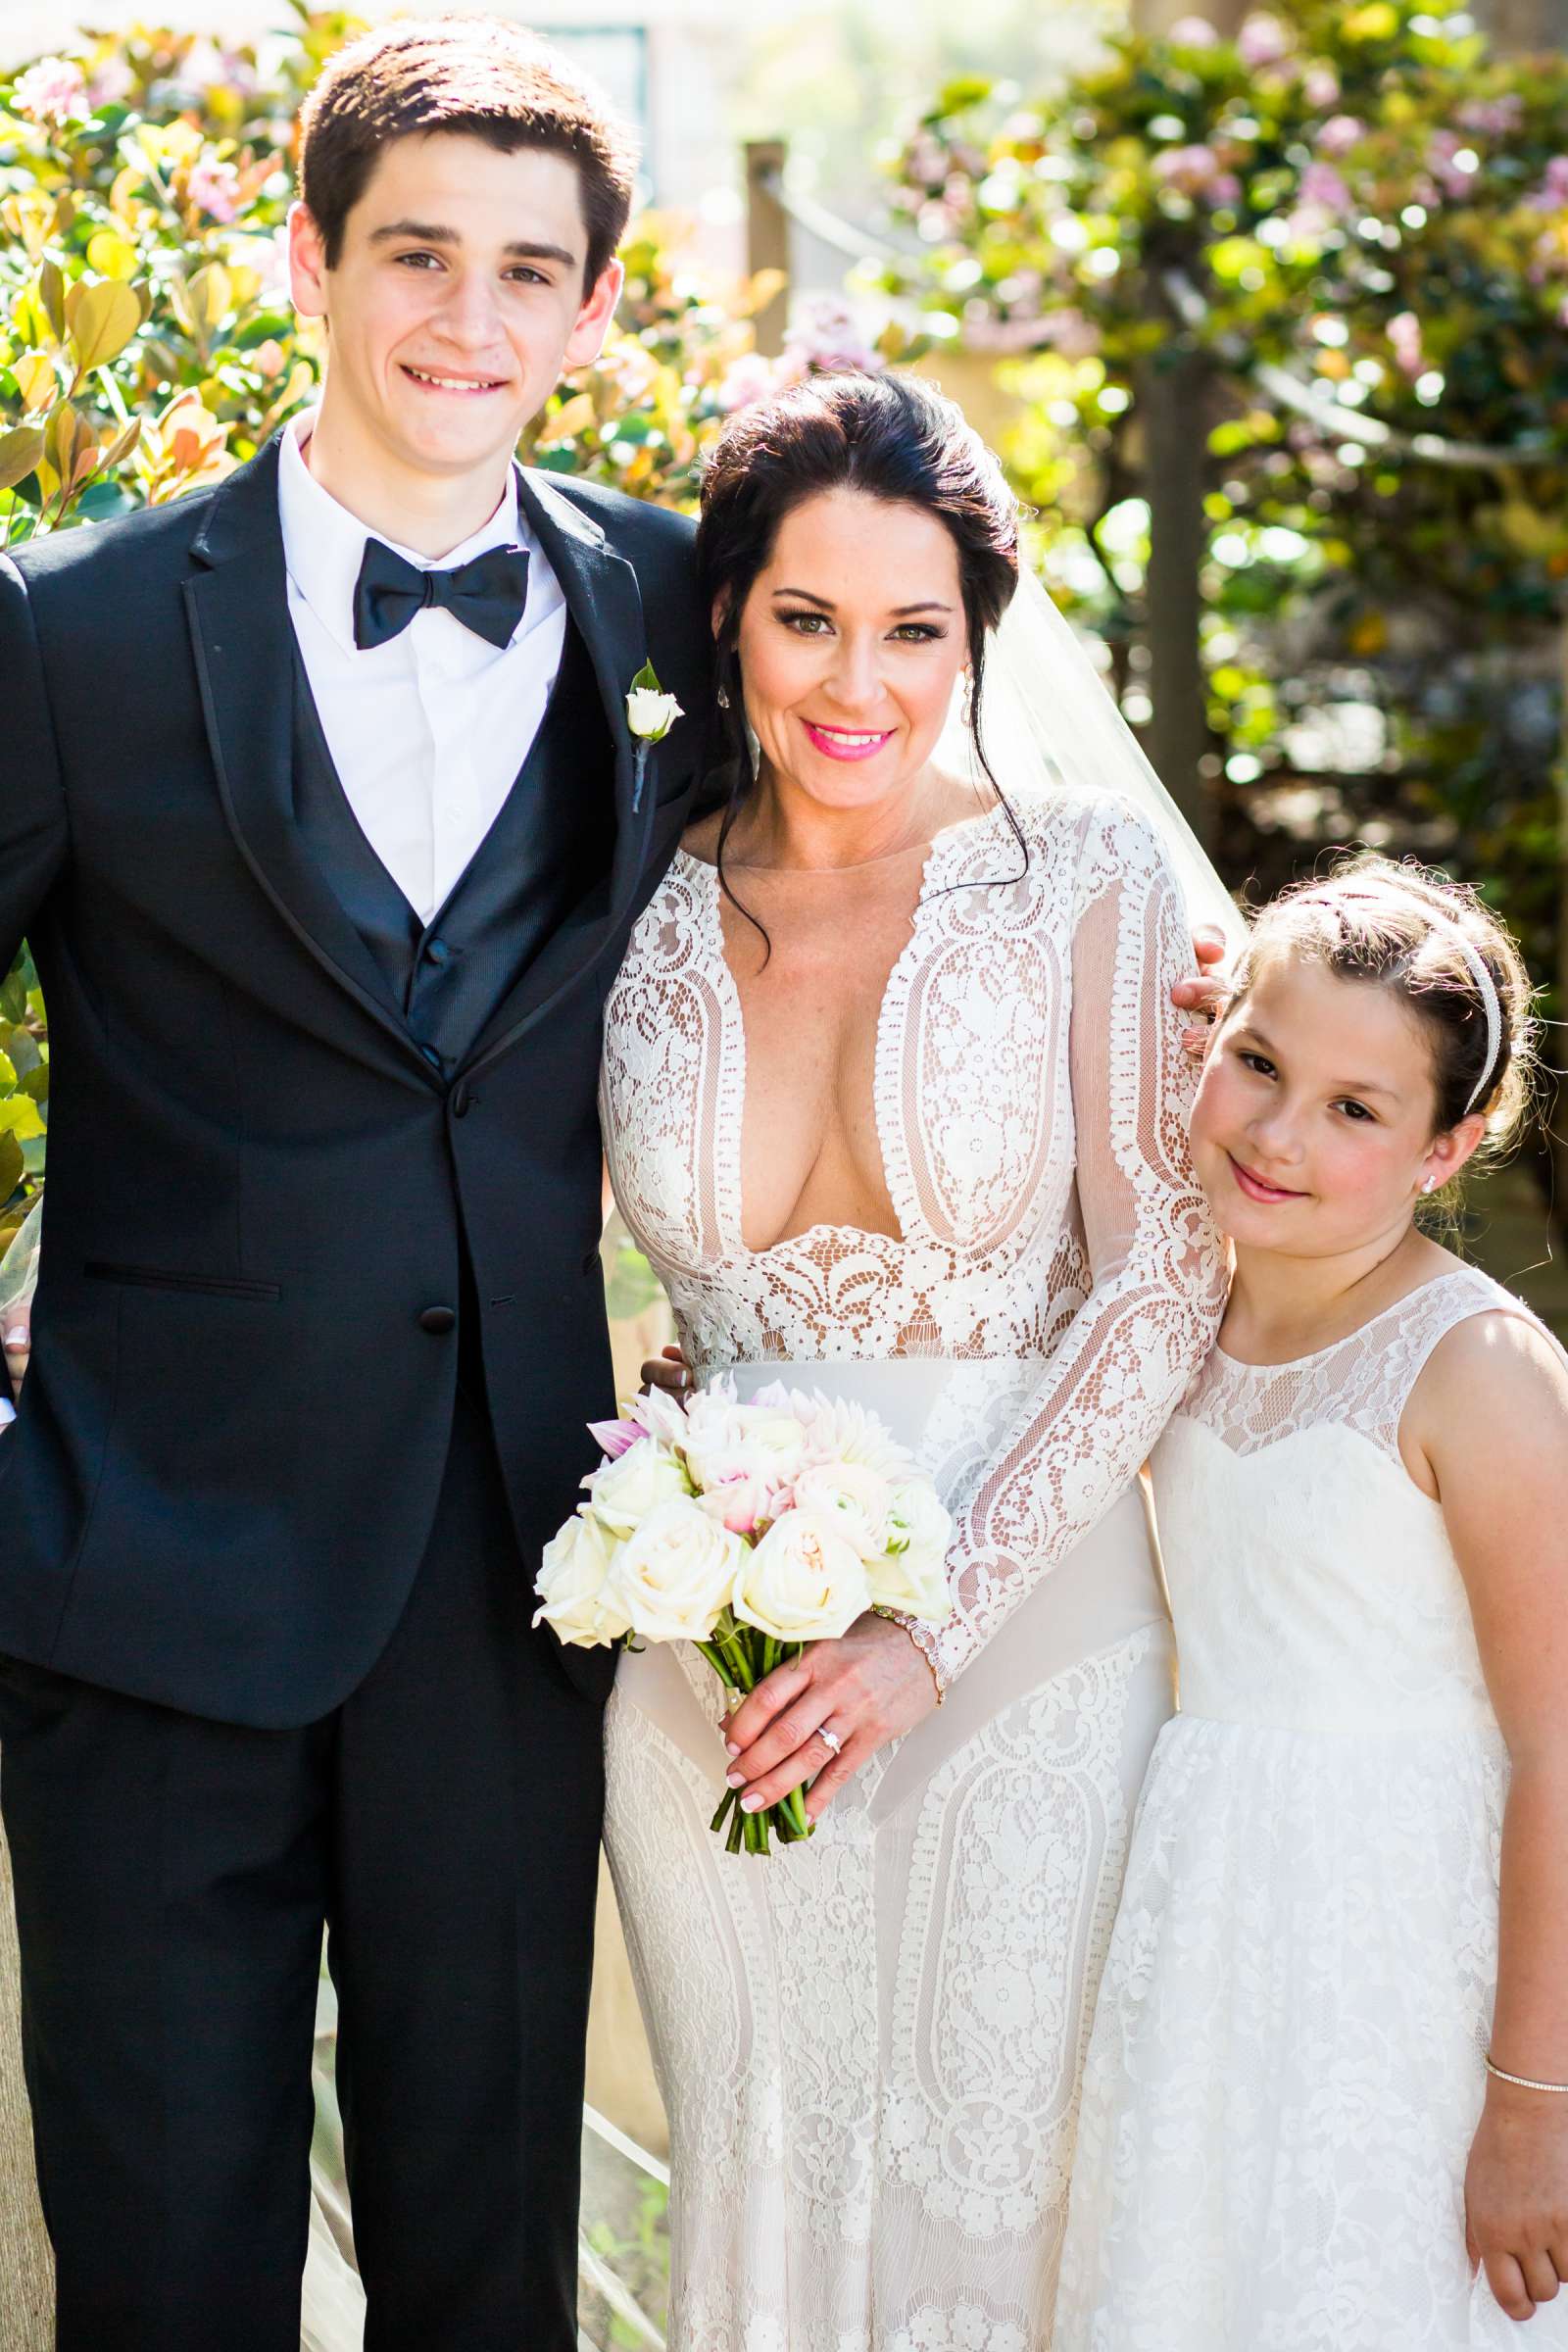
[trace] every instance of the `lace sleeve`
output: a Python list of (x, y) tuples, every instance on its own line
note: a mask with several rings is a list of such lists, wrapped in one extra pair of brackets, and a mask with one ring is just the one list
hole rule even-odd
[(948, 1686), (990, 1640), (1029, 1589), (1083, 1539), (1135, 1477), (1214, 1339), (1225, 1296), (1223, 1255), (1190, 1161), (1185, 1128), (1192, 1077), (1180, 1046), (1181, 1016), (1170, 1004), (1169, 986), (1191, 966), (1191, 940), (1183, 901), (1157, 835), (1142, 816), (1120, 805), (1101, 805), (1088, 821), (1081, 856), (1071, 960), (1071, 1009), (1068, 1054), (1076, 1138), (1076, 1193), (1094, 1283), (1004, 1446), (958, 1524), (950, 1563), (954, 1610), (927, 1648), (940, 1685)]

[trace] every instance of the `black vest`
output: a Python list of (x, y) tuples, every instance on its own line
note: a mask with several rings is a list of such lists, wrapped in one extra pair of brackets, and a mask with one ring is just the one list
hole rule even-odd
[(568, 622), (561, 664), (545, 715), (509, 796), (473, 858), (428, 923), (424, 923), (374, 852), (353, 813), (335, 767), (298, 648), (295, 652), (294, 812), (307, 849), (373, 956), (391, 999), (431, 1065), (450, 1078), (470, 1054), (493, 1012), (563, 921), (608, 874), (613, 842), (613, 751), (591, 661), (574, 623)]

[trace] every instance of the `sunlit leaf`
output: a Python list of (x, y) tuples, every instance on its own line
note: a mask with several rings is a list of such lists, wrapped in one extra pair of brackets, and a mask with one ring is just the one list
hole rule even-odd
[(141, 265), (136, 248), (123, 236), (113, 229), (101, 229), (92, 236), (87, 247), (88, 266), (102, 277), (127, 282), (136, 277)]
[(0, 436), (0, 490), (9, 490), (34, 471), (44, 451), (44, 434), (40, 428), (20, 426)]
[(24, 1169), (24, 1154), (15, 1137), (8, 1133), (0, 1133), (0, 1200), (9, 1200), (23, 1180)]
[(141, 324), (141, 306), (131, 287), (113, 279), (73, 286), (68, 303), (71, 342), (82, 375), (111, 363), (135, 336)]
[(47, 1130), (38, 1106), (27, 1095), (18, 1094), (0, 1100), (0, 1134), (9, 1134), (20, 1143), (42, 1137)]
[(25, 413), (32, 415), (52, 404), (59, 388), (57, 374), (52, 361), (44, 353), (27, 353), (15, 360), (12, 368)]

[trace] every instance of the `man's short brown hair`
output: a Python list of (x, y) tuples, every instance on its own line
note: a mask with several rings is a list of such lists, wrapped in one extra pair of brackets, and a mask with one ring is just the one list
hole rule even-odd
[(495, 18), (451, 17), (387, 24), (356, 39), (329, 59), (301, 115), (300, 195), (322, 236), (327, 268), (338, 266), (347, 221), (386, 145), (402, 137), (441, 132), (471, 136), (506, 154), (537, 146), (576, 165), (587, 242), (585, 286), (590, 288), (614, 257), (629, 216), (637, 160), (635, 135), (554, 48), (521, 26)]

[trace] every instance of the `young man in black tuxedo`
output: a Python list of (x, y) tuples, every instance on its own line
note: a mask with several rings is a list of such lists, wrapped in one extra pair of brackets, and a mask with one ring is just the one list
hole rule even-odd
[[(313, 2015), (323, 1921), (342, 2005), (339, 2068), (371, 2352), (567, 2352), (573, 2345), (578, 2149), (609, 1653), (564, 1652), (529, 1621), (539, 1548), (574, 1504), (589, 1420), (612, 1397), (599, 1271), (598, 1032), (603, 994), (686, 820), (704, 724), (708, 645), (684, 519), (512, 462), (518, 431), (566, 368), (596, 355), (614, 304), (632, 164), (622, 133), (529, 37), (494, 22), (393, 25), (334, 60), (308, 108), (291, 251), (297, 304), (327, 320), (330, 358), (320, 408), (213, 492), (0, 561), (0, 652), (9, 714), (0, 787), (0, 969), (28, 935), (51, 1011), (51, 1170), (30, 1368), (15, 1427), (0, 1437), (0, 1739), (24, 1961), (25, 2047), (42, 2193), (58, 2259), (60, 2352), (295, 2352), (306, 2234)], [(687, 713), (650, 759), (628, 733), (626, 693), (648, 660)]]

